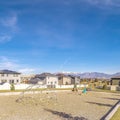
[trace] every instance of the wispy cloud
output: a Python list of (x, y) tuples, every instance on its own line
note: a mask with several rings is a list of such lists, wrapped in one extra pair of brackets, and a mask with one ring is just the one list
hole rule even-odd
[(8, 16), (1, 19), (1, 24), (5, 27), (9, 28), (13, 31), (16, 31), (17, 29), (17, 19), (18, 19), (16, 14), (14, 13), (13, 13), (9, 15)]
[[(120, 0), (62, 0), (60, 1), (59, 2), (60, 3), (66, 5), (76, 5), (77, 4), (78, 5), (82, 3), (80, 2), (86, 2), (90, 4), (99, 6), (100, 7), (104, 6), (109, 7), (120, 7)], [(57, 4), (58, 3), (58, 0), (56, 3), (56, 0), (53, 0), (52, 2)]]
[(7, 58), (9, 57), (4, 56), (0, 56), (0, 69), (5, 69), (16, 70), (22, 73), (26, 74), (31, 73), (35, 73), (39, 71), (41, 71), (36, 68), (29, 67), (28, 65), (22, 64), (18, 62), (19, 61), (12, 59)]
[(25, 68), (17, 70), (21, 73), (27, 73), (25, 74), (32, 73), (36, 72), (36, 69), (32, 68)]
[(1, 5), (9, 5), (9, 6), (13, 5), (11, 6), (16, 5), (32, 5), (30, 4), (34, 5), (37, 5), (41, 3), (45, 3), (43, 2), (50, 4), (59, 4), (70, 5), (77, 4), (81, 2), (89, 2), (90, 4), (94, 4), (94, 5), (98, 4), (101, 5), (99, 4), (103, 5), (118, 6), (120, 6), (120, 0), (59, 0), (61, 1), (52, 0), (48, 1), (50, 0), (34, 0), (34, 3), (33, 0), (18, 0), (20, 1), (13, 0), (12, 2), (8, 0), (5, 1), (0, 1)]
[[(62, 49), (67, 48), (71, 48), (73, 46), (75, 39), (73, 42), (72, 35), (72, 31), (74, 28), (68, 25), (69, 26), (65, 25), (68, 23), (64, 22), (66, 23), (61, 23), (61, 30), (60, 28), (59, 33), (57, 32), (56, 28), (50, 28), (52, 27), (48, 25), (46, 28), (46, 25), (43, 24), (43, 27), (37, 29), (36, 34), (37, 32), (37, 35), (43, 38), (42, 44), (44, 44), (48, 47), (53, 47), (64, 48)], [(36, 46), (40, 44), (37, 43), (37, 45), (35, 41), (35, 44)], [(38, 41), (39, 43), (39, 40)]]
[(14, 12), (11, 13), (10, 11), (8, 14), (6, 12), (6, 16), (0, 16), (0, 25), (1, 29), (0, 30), (1, 30), (0, 37), (0, 43), (5, 43), (11, 41), (14, 36), (18, 31), (19, 29), (17, 23), (18, 18), (16, 13)]
[(17, 1), (15, 0), (9, 1), (11, 0), (7, 0), (5, 1), (0, 1), (1, 4), (4, 5), (28, 5), (41, 3), (43, 1), (48, 1), (46, 0), (33, 0), (35, 1), (31, 0), (21, 0)]
[(114, 7), (120, 7), (120, 1), (118, 0), (86, 0), (86, 2), (88, 2), (93, 5), (99, 5), (99, 8), (101, 6)]
[(2, 43), (9, 42), (11, 40), (11, 36), (7, 35), (0, 35), (0, 43)]
[(14, 62), (16, 61), (6, 58), (8, 57), (2, 56), (0, 56), (0, 69), (14, 69), (18, 67), (20, 66)]
[(69, 57), (61, 64), (60, 69), (60, 71), (64, 71), (64, 70), (66, 66), (67, 64), (68, 66), (71, 58)]

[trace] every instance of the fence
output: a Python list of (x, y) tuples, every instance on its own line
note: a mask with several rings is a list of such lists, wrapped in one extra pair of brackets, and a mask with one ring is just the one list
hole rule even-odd
[[(14, 86), (16, 91), (17, 90), (22, 90), (26, 89), (33, 84), (16, 84)], [(4, 85), (0, 85), (0, 90), (11, 90), (11, 84), (7, 83), (2, 84)], [(73, 85), (56, 85), (55, 88), (62, 88), (60, 89), (64, 88), (62, 89), (67, 88), (72, 88), (75, 86)], [(47, 88), (47, 85), (34, 85), (32, 88), (32, 89), (41, 88)], [(79, 85), (76, 86), (81, 88), (84, 87), (88, 87), (88, 85), (81, 84)]]

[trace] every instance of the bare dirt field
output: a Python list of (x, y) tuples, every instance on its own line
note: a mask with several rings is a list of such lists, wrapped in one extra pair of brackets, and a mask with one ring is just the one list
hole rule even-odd
[(0, 120), (100, 120), (100, 118), (106, 114), (110, 109), (120, 98), (120, 94), (116, 93), (112, 93), (94, 92), (91, 91), (86, 94), (79, 95), (81, 94), (70, 92), (57, 92), (56, 94), (54, 93), (42, 93), (37, 94), (25, 95), (25, 97), (19, 101), (16, 102), (19, 96), (18, 95), (4, 96), (0, 96)]

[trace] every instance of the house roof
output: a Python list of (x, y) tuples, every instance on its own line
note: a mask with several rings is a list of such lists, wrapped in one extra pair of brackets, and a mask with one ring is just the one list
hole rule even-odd
[(69, 78), (69, 76), (64, 74), (56, 74), (56, 76), (61, 77), (65, 77)]
[(110, 79), (115, 79), (119, 78), (120, 80), (120, 76), (115, 76)]
[(42, 82), (43, 80), (44, 79), (36, 78), (31, 78), (29, 81), (29, 83), (36, 84), (39, 82)]
[(32, 81), (37, 82), (35, 81), (39, 82), (37, 81), (43, 81), (44, 79), (37, 78), (33, 78), (29, 80)]
[(16, 71), (6, 70), (5, 70), (0, 70), (0, 74), (22, 74), (17, 72)]

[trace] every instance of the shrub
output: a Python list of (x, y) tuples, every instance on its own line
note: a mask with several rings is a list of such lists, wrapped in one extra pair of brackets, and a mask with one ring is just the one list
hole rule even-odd
[(107, 85), (105, 85), (107, 84), (103, 85), (103, 89), (107, 89)]
[(15, 88), (14, 84), (11, 84), (11, 89), (10, 87), (11, 91), (15, 90)]

